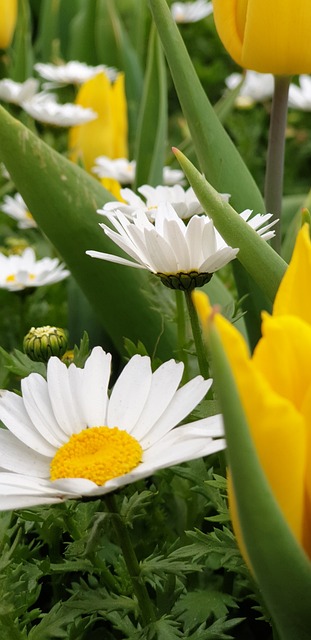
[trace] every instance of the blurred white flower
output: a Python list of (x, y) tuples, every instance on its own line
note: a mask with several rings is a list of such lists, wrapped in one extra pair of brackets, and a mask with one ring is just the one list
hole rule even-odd
[[(109, 178), (117, 180), (121, 184), (131, 184), (135, 181), (136, 163), (134, 160), (130, 161), (125, 158), (112, 159), (106, 156), (100, 156), (95, 159), (95, 165), (91, 171), (101, 178)], [(165, 185), (174, 185), (180, 182), (184, 179), (184, 173), (178, 169), (172, 169), (169, 167), (163, 167), (163, 181)]]
[(17, 291), (32, 287), (37, 287), (58, 282), (69, 276), (70, 272), (64, 268), (57, 258), (54, 259), (47, 257), (37, 260), (33, 248), (27, 247), (21, 255), (12, 255), (6, 256), (0, 253), (0, 288), (12, 291)]
[(206, 215), (193, 215), (187, 225), (181, 219), (171, 204), (167, 202), (159, 204), (154, 224), (150, 222), (149, 218), (143, 210), (137, 210), (131, 221), (120, 210), (106, 215), (116, 232), (104, 223), (100, 225), (108, 237), (131, 257), (133, 261), (117, 256), (96, 251), (86, 251), (89, 256), (125, 265), (148, 270), (159, 276), (164, 284), (171, 288), (191, 291), (194, 287), (201, 286), (210, 280), (213, 273), (235, 258), (239, 249), (227, 246), (220, 234), (216, 234), (213, 223)]
[(311, 111), (311, 80), (310, 76), (306, 75), (299, 75), (299, 86), (294, 84), (290, 84), (288, 101), (289, 107), (301, 110), (307, 111)]
[(13, 197), (8, 195), (4, 197), (3, 203), (0, 203), (0, 210), (2, 211), (17, 221), (18, 221), (18, 227), (22, 229), (38, 227), (33, 217), (29, 211), (25, 202), (20, 194), (16, 193)]
[(79, 105), (69, 103), (63, 104), (59, 104), (55, 95), (44, 92), (42, 92), (25, 101), (21, 106), (26, 112), (36, 120), (46, 124), (62, 127), (68, 127), (83, 124), (97, 118), (97, 114), (90, 108), (84, 108)]
[(31, 78), (22, 83), (16, 82), (10, 79), (4, 78), (6, 79), (0, 80), (0, 100), (21, 106), (23, 102), (32, 98), (36, 94), (39, 84), (37, 79)]
[(231, 90), (235, 89), (239, 84), (243, 82), (240, 89), (239, 95), (236, 99), (236, 106), (243, 108), (252, 106), (255, 102), (264, 102), (273, 98), (272, 97), (274, 92), (274, 80), (272, 74), (263, 74), (253, 71), (247, 71), (245, 75), (234, 73), (225, 79), (226, 86)]
[(171, 10), (172, 16), (177, 23), (191, 23), (199, 21), (204, 18), (210, 15), (213, 11), (213, 7), (212, 2), (208, 2), (207, 0), (197, 0), (193, 2), (174, 2), (171, 6)]
[(104, 72), (111, 81), (114, 82), (118, 73), (116, 69), (105, 65), (90, 66), (85, 63), (77, 61), (69, 61), (68, 63), (57, 65), (52, 64), (38, 63), (34, 65), (34, 68), (40, 76), (50, 82), (48, 85), (50, 88), (68, 84), (82, 84), (96, 75), (101, 72)]
[[(187, 219), (196, 214), (203, 213), (203, 209), (192, 188), (184, 189), (181, 185), (152, 187), (148, 185), (144, 185), (138, 188), (138, 192), (145, 198), (143, 199), (138, 196), (130, 188), (121, 189), (121, 195), (125, 203), (116, 201), (106, 203), (103, 208), (97, 212), (105, 215), (107, 211), (113, 211), (117, 209), (130, 216), (139, 211), (143, 211), (151, 220), (155, 218), (159, 205), (163, 203), (171, 203), (180, 218)], [(223, 199), (228, 200), (228, 194), (222, 194)]]
[(179, 388), (183, 373), (183, 364), (173, 360), (163, 363), (153, 374), (149, 357), (136, 355), (130, 359), (119, 376), (111, 392), (108, 392), (112, 356), (96, 346), (82, 369), (70, 364), (69, 368), (56, 357), (50, 357), (47, 367), (47, 381), (40, 374), (32, 373), (21, 381), (21, 395), (8, 391), (0, 391), (0, 418), (8, 429), (0, 429), (0, 510), (16, 509), (45, 504), (57, 503), (86, 496), (100, 496), (153, 474), (161, 469), (214, 453), (225, 448), (222, 417), (217, 415), (179, 425), (204, 397), (213, 382), (198, 376)]

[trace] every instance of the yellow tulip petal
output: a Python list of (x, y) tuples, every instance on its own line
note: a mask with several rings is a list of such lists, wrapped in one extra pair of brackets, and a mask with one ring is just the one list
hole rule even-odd
[(277, 394), (287, 399), (300, 411), (306, 393), (311, 383), (310, 357), (311, 353), (311, 326), (296, 316), (272, 316), (264, 312), (263, 316), (262, 331), (263, 337), (256, 346), (252, 360), (253, 364), (264, 377), (267, 382)]
[(194, 304), (202, 326), (204, 329), (210, 317), (213, 309), (210, 303), (209, 297), (203, 292), (198, 290), (194, 290), (191, 295)]
[(11, 43), (14, 33), (17, 18), (18, 0), (0, 0), (0, 49), (5, 49), (9, 47)]
[(309, 45), (309, 36), (311, 28), (311, 3), (305, 0), (288, 1), (280, 0), (214, 0), (214, 11), (217, 29), (224, 45), (235, 60), (243, 67), (265, 73), (272, 73), (276, 75), (287, 75), (311, 72), (311, 49)]
[(304, 528), (305, 488), (304, 489), (307, 442), (305, 420), (290, 401), (278, 395), (270, 386), (268, 382), (249, 357), (244, 339), (232, 325), (219, 315), (215, 315), (215, 321), (234, 374), (240, 396), (260, 460), (274, 494), (284, 515), (297, 539), (302, 543)]
[(112, 95), (114, 115), (113, 125), (114, 127), (114, 145), (112, 158), (128, 158), (128, 130), (127, 107), (125, 96), (125, 81), (124, 74), (120, 72), (112, 88)]
[(311, 266), (311, 245), (309, 231), (309, 225), (306, 223), (298, 233), (294, 250), (290, 263), (280, 285), (274, 302), (273, 313), (274, 316), (286, 314), (294, 314), (311, 325), (311, 303), (310, 288)]

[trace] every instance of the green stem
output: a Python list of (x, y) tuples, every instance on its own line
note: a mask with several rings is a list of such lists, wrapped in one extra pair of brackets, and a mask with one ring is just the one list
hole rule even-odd
[(118, 541), (122, 551), (123, 555), (132, 583), (134, 592), (136, 596), (139, 605), (144, 626), (146, 626), (151, 622), (156, 620), (155, 613), (145, 584), (141, 575), (140, 567), (127, 529), (118, 511), (116, 500), (113, 494), (109, 494), (105, 496), (105, 502), (112, 517), (112, 520)]
[(185, 291), (185, 294), (188, 311), (195, 345), (199, 368), (201, 375), (206, 379), (210, 377), (209, 370), (208, 362), (207, 361), (205, 344), (204, 344), (200, 325), (197, 313), (194, 305), (192, 299), (191, 292)]
[(184, 365), (183, 383), (189, 380), (189, 366), (188, 355), (185, 350), (184, 347), (186, 343), (186, 320), (183, 295), (181, 291), (175, 290), (177, 321), (178, 352), (178, 358)]
[(281, 249), (281, 223), (284, 167), (285, 139), (285, 134), (287, 119), (288, 99), (288, 95), (290, 80), (290, 76), (275, 76), (275, 87), (271, 113), (267, 160), (265, 182), (265, 203), (267, 212), (271, 212), (274, 220), (279, 219), (279, 221), (275, 227), (275, 236), (270, 243), (279, 254)]

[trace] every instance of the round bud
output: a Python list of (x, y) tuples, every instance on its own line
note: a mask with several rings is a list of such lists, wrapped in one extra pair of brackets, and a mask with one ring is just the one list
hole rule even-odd
[(25, 337), (23, 343), (23, 347), (24, 351), (29, 358), (35, 361), (47, 362), (52, 355), (57, 356), (61, 358), (67, 350), (67, 337), (65, 331), (60, 328), (52, 326), (37, 327), (32, 327)]

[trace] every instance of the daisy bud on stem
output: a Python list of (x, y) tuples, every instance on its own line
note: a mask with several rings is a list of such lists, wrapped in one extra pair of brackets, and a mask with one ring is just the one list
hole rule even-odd
[(67, 347), (67, 337), (65, 332), (63, 329), (51, 326), (45, 326), (37, 328), (32, 327), (23, 339), (23, 348), (28, 357), (34, 361), (47, 362), (52, 355), (61, 357), (65, 354)]

